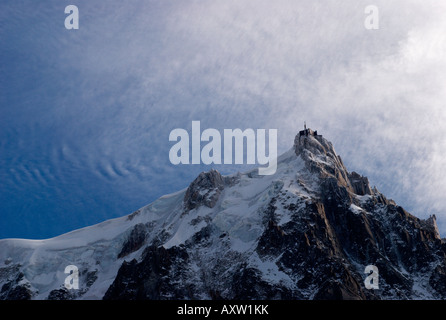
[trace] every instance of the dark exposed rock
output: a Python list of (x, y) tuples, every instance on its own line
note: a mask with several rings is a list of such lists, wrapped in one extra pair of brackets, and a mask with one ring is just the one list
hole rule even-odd
[(354, 276), (350, 270), (341, 264), (332, 263), (332, 268), (327, 270), (328, 274), (327, 280), (321, 283), (314, 297), (315, 300), (358, 300), (366, 298), (361, 281), (361, 280)]
[[(312, 132), (308, 135), (296, 135), (294, 148), (296, 155), (302, 158), (308, 171), (319, 178), (319, 189), (312, 199), (305, 201), (281, 190), (283, 183), (275, 189), (274, 195), (262, 212), (264, 230), (258, 239), (255, 251), (260, 260), (274, 261), (278, 271), (287, 276), (292, 283), (267, 281), (264, 272), (238, 258), (233, 261), (242, 261), (226, 270), (224, 265), (230, 266), (231, 257), (208, 258), (208, 263), (201, 266), (202, 277), (195, 278), (195, 282), (187, 282), (181, 270), (173, 273), (176, 261), (178, 270), (190, 261), (188, 257), (200, 248), (206, 248), (216, 241), (228, 242), (231, 236), (225, 233), (212, 236), (217, 232), (210, 219), (199, 217), (191, 221), (193, 227), (206, 220), (207, 225), (191, 237), (183, 248), (149, 247), (141, 263), (134, 260), (123, 264), (114, 282), (104, 298), (109, 299), (142, 299), (191, 298), (199, 296), (203, 287), (211, 299), (365, 299), (410, 298), (413, 293), (414, 278), (431, 271), (429, 283), (437, 297), (446, 298), (446, 264), (445, 246), (440, 238), (434, 215), (427, 220), (420, 220), (389, 200), (376, 189), (370, 187), (368, 179), (355, 172), (349, 173), (330, 142)], [(200, 174), (189, 187), (184, 198), (184, 205), (187, 212), (201, 205), (213, 208), (225, 186), (230, 184), (216, 170)], [(364, 287), (364, 268), (368, 265), (375, 265), (379, 271), (379, 289), (369, 290)], [(279, 214), (284, 210), (289, 211), (293, 219), (284, 224), (279, 224)], [(296, 182), (308, 192), (312, 192), (299, 177)], [(235, 185), (240, 180), (233, 177), (230, 186)], [(178, 283), (184, 283), (179, 287), (171, 286), (174, 280)], [(430, 266), (436, 263), (436, 267), (430, 271)]]
[(432, 287), (438, 293), (439, 297), (443, 299), (445, 298), (446, 290), (446, 264), (444, 260), (443, 259), (442, 263), (438, 264), (433, 271), (429, 279), (429, 283)]
[(285, 286), (281, 285), (267, 283), (266, 281), (262, 279), (261, 273), (256, 269), (248, 267), (246, 264), (242, 264), (238, 270), (233, 274), (231, 291), (234, 295), (228, 298), (236, 300), (265, 300), (269, 299), (274, 300), (280, 300), (301, 299), (302, 297), (298, 292), (294, 292)]
[(47, 300), (70, 300), (74, 298), (76, 296), (66, 288), (61, 288), (59, 289), (55, 289), (50, 292), (47, 298)]
[(134, 226), (123, 246), (122, 249), (118, 255), (118, 259), (124, 257), (133, 252), (141, 248), (145, 241), (146, 237), (146, 229), (144, 225), (145, 224), (139, 223)]
[(24, 275), (20, 270), (20, 265), (13, 265), (6, 268), (1, 268), (0, 272), (3, 276), (6, 275), (11, 279), (3, 284), (0, 290), (0, 300), (30, 300), (36, 292), (32, 290), (30, 283), (25, 279)]
[[(185, 250), (177, 247), (166, 249), (162, 247), (149, 246), (144, 251), (142, 255), (142, 261), (138, 262), (134, 259), (129, 262), (124, 261), (113, 283), (107, 291), (103, 300), (116, 300), (121, 299), (125, 300), (148, 299), (168, 299), (169, 297), (183, 299), (192, 299), (195, 297), (189, 295), (188, 289), (175, 285), (175, 281), (179, 281), (181, 271), (181, 267), (187, 262), (188, 256)], [(171, 282), (168, 276), (171, 271), (178, 271), (175, 269), (180, 269), (175, 278)]]
[[(192, 227), (206, 221), (207, 226), (199, 230), (181, 247), (166, 248), (156, 245), (147, 246), (140, 262), (136, 260), (123, 263), (114, 282), (103, 299), (192, 299), (202, 296), (204, 291), (210, 299), (382, 299), (396, 298), (407, 299), (413, 295), (414, 278), (430, 271), (429, 284), (437, 297), (446, 298), (446, 250), (438, 231), (434, 217), (424, 220), (418, 219), (384, 196), (375, 188), (370, 188), (368, 179), (354, 172), (349, 173), (329, 142), (321, 137), (296, 137), (295, 150), (297, 155), (302, 157), (309, 172), (318, 175), (320, 192), (310, 200), (296, 199), (290, 202), (293, 195), (282, 191), (283, 183), (274, 188), (273, 196), (262, 212), (263, 222), (263, 231), (257, 241), (255, 252), (261, 260), (272, 261), (287, 280), (271, 282), (264, 273), (268, 271), (258, 269), (237, 257), (209, 257), (207, 263), (201, 264), (202, 275), (189, 282), (185, 272), (192, 261), (190, 257), (198, 250), (212, 246), (215, 241), (225, 243), (230, 241), (230, 235), (219, 233), (209, 217), (200, 216), (190, 221)], [(228, 183), (214, 170), (207, 173), (202, 173), (189, 187), (184, 198), (186, 212), (203, 205), (213, 209), (221, 192)], [(368, 265), (375, 265), (379, 271), (379, 289), (369, 290), (364, 287), (364, 268)], [(284, 210), (289, 211), (293, 219), (284, 224), (279, 224), (278, 214)], [(297, 183), (304, 188), (306, 183), (298, 179)], [(433, 263), (438, 263), (432, 272), (429, 268)], [(232, 259), (240, 262), (231, 266)]]
[(29, 300), (31, 299), (33, 294), (32, 292), (27, 286), (19, 285), (14, 286), (12, 283), (8, 283), (3, 286), (1, 291), (1, 295), (0, 296), (2, 300)]
[(352, 173), (348, 175), (349, 180), (355, 194), (360, 195), (371, 195), (372, 191), (370, 187), (369, 182), (367, 177), (364, 177), (355, 172), (352, 172)]
[(79, 271), (79, 289), (68, 289), (63, 286), (57, 289), (51, 290), (48, 295), (47, 300), (73, 300), (83, 296), (84, 294), (88, 292), (89, 288), (94, 284), (98, 277), (97, 275), (98, 271), (97, 269), (91, 270), (86, 269), (88, 268), (84, 268)]
[[(113, 283), (105, 294), (104, 299), (196, 299), (205, 297), (213, 299), (411, 299), (415, 293), (415, 284), (421, 278), (428, 279), (424, 283), (434, 296), (442, 299), (446, 299), (446, 245), (440, 238), (434, 215), (424, 221), (409, 213), (369, 185), (368, 179), (355, 172), (349, 173), (329, 141), (315, 134), (296, 136), (294, 148), (296, 155), (302, 158), (309, 173), (318, 177), (318, 188), (316, 192), (307, 186), (304, 175), (297, 177), (295, 183), (312, 197), (304, 199), (283, 190), (283, 181), (272, 188), (270, 200), (259, 213), (262, 218), (262, 230), (253, 252), (246, 256), (231, 249), (231, 232), (220, 232), (210, 216), (198, 216), (190, 221), (190, 226), (195, 227), (205, 223), (205, 227), (196, 230), (184, 244), (166, 249), (162, 246), (163, 241), (154, 241), (144, 251), (139, 260), (124, 261)], [(241, 177), (223, 178), (216, 170), (199, 175), (186, 191), (183, 203), (186, 213), (202, 205), (214, 208), (223, 190), (239, 183)], [(367, 289), (364, 285), (365, 274), (364, 267), (372, 264), (379, 269), (379, 289)], [(131, 252), (143, 243), (143, 232), (135, 227), (121, 252)], [(268, 270), (250, 263), (250, 259), (259, 259), (269, 265)], [(284, 211), (292, 218), (281, 224), (280, 217)], [(170, 235), (164, 230), (162, 239), (167, 239)], [(269, 278), (269, 273), (275, 274), (273, 278)]]
[(421, 227), (429, 233), (433, 235), (435, 239), (440, 240), (441, 240), (440, 234), (438, 228), (436, 221), (436, 217), (437, 216), (433, 215), (428, 218), (428, 219), (420, 221)]

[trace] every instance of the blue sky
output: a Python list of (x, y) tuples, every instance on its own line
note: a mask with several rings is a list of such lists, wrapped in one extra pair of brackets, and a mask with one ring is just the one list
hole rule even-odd
[[(287, 150), (304, 121), (332, 141), (349, 170), (363, 174), (387, 196), (422, 219), (435, 213), (443, 237), (446, 232), (445, 136), (446, 62), (445, 4), (438, 1), (323, 1), (214, 0), (210, 1), (108, 1), (43, 1), (1, 1), (0, 7), (0, 238), (47, 238), (108, 219), (129, 214), (160, 196), (187, 187), (200, 171), (211, 169), (203, 165), (174, 166), (169, 163), (169, 132), (175, 128), (190, 129), (192, 120), (200, 120), (202, 128), (278, 128), (278, 154)], [(80, 30), (66, 30), (64, 8), (73, 3), (79, 8)], [(380, 30), (366, 30), (364, 8), (371, 4), (379, 7)], [(244, 167), (218, 166), (223, 173), (231, 173)]]

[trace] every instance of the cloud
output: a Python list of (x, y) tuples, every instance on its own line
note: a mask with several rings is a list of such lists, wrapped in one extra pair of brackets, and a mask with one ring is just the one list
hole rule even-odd
[[(442, 209), (446, 204), (442, 195), (446, 190), (443, 169), (446, 164), (444, 153), (446, 128), (441, 124), (445, 121), (444, 103), (446, 96), (446, 61), (444, 57), (446, 38), (443, 31), (446, 26), (438, 7), (432, 6), (429, 10), (419, 13), (412, 12), (412, 16), (423, 15), (423, 23), (412, 24), (407, 21), (407, 31), (404, 37), (399, 40), (394, 52), (387, 54), (379, 59), (366, 60), (358, 66), (341, 67), (330, 75), (319, 79), (317, 89), (319, 93), (312, 103), (333, 120), (331, 125), (338, 133), (334, 133), (335, 146), (340, 145), (349, 165), (361, 172), (365, 172), (388, 195), (395, 198), (402, 206), (408, 207), (419, 216), (424, 217), (434, 212), (443, 219)], [(348, 146), (343, 144), (343, 140), (354, 145)]]
[[(279, 153), (288, 149), (304, 120), (331, 140), (349, 168), (366, 175), (381, 191), (420, 217), (435, 212), (440, 220), (446, 205), (442, 195), (446, 192), (443, 172), (445, 143), (444, 110), (446, 74), (444, 5), (436, 1), (374, 1), (380, 12), (380, 30), (364, 29), (364, 9), (370, 1), (253, 1), (133, 1), (123, 3), (116, 1), (78, 1), (81, 28), (75, 32), (65, 31), (63, 7), (56, 0), (30, 6), (10, 2), (0, 10), (0, 19), (5, 27), (0, 35), (9, 44), (0, 55), (5, 78), (0, 77), (0, 89), (8, 93), (1, 98), (0, 176), (7, 191), (1, 200), (8, 203), (5, 215), (13, 222), (17, 211), (32, 222), (38, 216), (53, 222), (52, 234), (130, 212), (162, 195), (185, 187), (206, 166), (174, 167), (169, 162), (169, 132), (175, 128), (190, 129), (192, 120), (200, 120), (203, 128), (276, 128), (279, 135)], [(226, 167), (219, 168), (226, 173), (244, 168)], [(68, 215), (75, 222), (63, 224)], [(9, 231), (0, 229), (0, 237)]]
[(437, 2), (377, 2), (381, 15), (380, 31), (366, 30), (363, 25), (365, 2), (319, 3), (281, 2), (277, 5), (258, 1), (254, 4), (250, 1), (241, 3), (214, 2), (209, 5), (195, 4), (173, 15), (176, 21), (170, 27), (172, 31), (183, 35), (194, 47), (195, 58), (185, 49), (188, 62), (176, 57), (178, 66), (188, 65), (185, 76), (194, 76), (200, 86), (206, 83), (215, 100), (224, 101), (224, 109), (227, 113), (216, 121), (231, 126), (239, 125), (277, 127), (281, 133), (282, 147), (291, 143), (291, 138), (305, 118), (320, 128), (334, 142), (350, 167), (369, 176), (373, 182), (388, 195), (423, 218), (433, 212), (445, 219), (441, 213), (446, 204), (442, 196), (446, 191), (444, 175), (445, 118), (444, 105), (446, 92), (445, 23), (442, 14), (445, 7)]

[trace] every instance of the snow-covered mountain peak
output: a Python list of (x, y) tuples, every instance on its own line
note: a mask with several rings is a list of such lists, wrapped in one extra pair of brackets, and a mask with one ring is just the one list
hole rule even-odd
[[(224, 176), (215, 170), (200, 173), (186, 189), (162, 197), (129, 215), (68, 233), (55, 238), (37, 241), (18, 239), (0, 240), (0, 299), (282, 299), (389, 299), (412, 298), (446, 298), (446, 249), (439, 235), (435, 217), (424, 220), (418, 219), (384, 196), (375, 188), (371, 189), (367, 178), (347, 170), (331, 143), (315, 131), (306, 128), (296, 135), (293, 147), (278, 158), (276, 174), (262, 176), (256, 170)], [(380, 290), (370, 291), (363, 286), (364, 268), (374, 264), (380, 271)], [(66, 289), (64, 269), (68, 264), (79, 267), (79, 289)]]
[(304, 160), (305, 164), (309, 171), (316, 174), (325, 181), (329, 178), (333, 179), (332, 183), (336, 183), (346, 188), (351, 193), (358, 195), (372, 195), (373, 191), (369, 184), (367, 177), (364, 177), (355, 172), (350, 173), (344, 165), (342, 159), (336, 152), (331, 142), (326, 139), (316, 131), (309, 128), (305, 128), (296, 135), (294, 142), (294, 148), (296, 155), (300, 157)]

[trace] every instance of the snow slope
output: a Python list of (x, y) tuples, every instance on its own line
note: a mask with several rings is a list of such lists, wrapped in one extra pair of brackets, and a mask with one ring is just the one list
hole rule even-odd
[[(346, 298), (434, 298), (442, 295), (442, 287), (436, 284), (443, 281), (439, 234), (435, 233), (435, 219), (423, 222), (409, 214), (369, 186), (367, 178), (347, 171), (331, 144), (321, 136), (297, 136), (291, 149), (279, 157), (276, 175), (260, 176), (256, 170), (223, 177), (215, 170), (202, 174), (186, 189), (163, 197), (127, 216), (111, 220), (46, 240), (0, 239), (0, 299), (160, 299), (171, 298), (192, 299), (209, 299), (213, 298), (242, 299), (286, 298), (291, 299)], [(362, 288), (363, 267), (370, 263), (379, 265), (386, 275), (382, 281), (383, 291), (371, 293)], [(65, 268), (69, 264), (79, 268), (79, 290), (64, 289)], [(428, 276), (423, 270), (432, 271)]]

